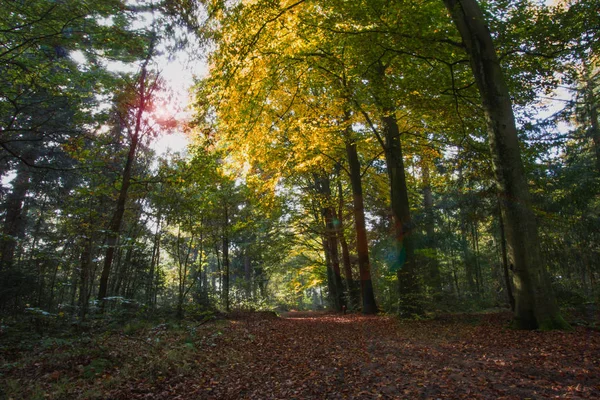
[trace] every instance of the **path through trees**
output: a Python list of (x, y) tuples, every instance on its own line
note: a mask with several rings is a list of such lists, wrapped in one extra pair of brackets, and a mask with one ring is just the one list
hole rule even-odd
[[(18, 378), (22, 386), (20, 395), (30, 398), (28, 391), (36, 389), (48, 398), (177, 399), (384, 399), (448, 398), (455, 399), (600, 398), (600, 364), (597, 358), (600, 350), (600, 332), (578, 327), (574, 332), (542, 332), (509, 330), (505, 328), (511, 317), (509, 313), (443, 316), (435, 320), (416, 322), (402, 322), (392, 317), (292, 312), (278, 318), (272, 313), (240, 313), (232, 319), (175, 327), (163, 324), (136, 330), (131, 325), (125, 330), (85, 338), (85, 343), (61, 339), (54, 342), (50, 339), (30, 357), (12, 363), (14, 369), (3, 372), (1, 387), (10, 388)], [(0, 358), (7, 358), (8, 354), (0, 352)]]

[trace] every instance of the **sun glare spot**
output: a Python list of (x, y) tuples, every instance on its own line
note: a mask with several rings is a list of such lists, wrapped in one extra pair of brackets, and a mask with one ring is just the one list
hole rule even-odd
[(189, 143), (189, 139), (185, 134), (177, 132), (177, 133), (162, 135), (153, 142), (152, 148), (156, 151), (159, 156), (163, 156), (169, 152), (174, 153), (185, 153), (186, 150)]

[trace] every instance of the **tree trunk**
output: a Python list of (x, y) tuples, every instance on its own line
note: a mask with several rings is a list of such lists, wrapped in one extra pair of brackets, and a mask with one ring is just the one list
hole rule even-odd
[(5, 204), (5, 215), (0, 246), (0, 271), (6, 271), (12, 267), (19, 240), (23, 238), (25, 232), (26, 218), (23, 208), (27, 192), (31, 184), (30, 180), (31, 174), (28, 166), (24, 164), (19, 164), (17, 168), (17, 173), (12, 183), (13, 189), (7, 197)]
[(92, 263), (92, 240), (89, 236), (84, 239), (84, 247), (81, 255), (80, 264), (81, 271), (80, 272), (80, 284), (78, 304), (79, 306), (79, 317), (81, 321), (84, 321), (88, 310), (89, 298), (90, 275)]
[(249, 253), (249, 249), (247, 246), (244, 252), (244, 274), (246, 299), (252, 299), (252, 265), (251, 258)]
[(432, 193), (430, 172), (429, 165), (429, 160), (424, 159), (421, 166), (422, 174), (423, 208), (424, 206), (425, 220), (426, 246), (433, 252), (433, 257), (430, 257), (428, 270), (429, 274), (429, 284), (433, 292), (434, 299), (439, 300), (442, 291), (442, 287), (440, 271), (436, 248), (435, 237), (435, 222), (433, 206), (433, 197)]
[(473, 254), (474, 256), (475, 276), (477, 296), (480, 297), (483, 291), (483, 284), (481, 268), (479, 256), (479, 241), (477, 223), (476, 221), (472, 221), (471, 225)]
[(337, 294), (337, 289), (335, 285), (335, 281), (331, 259), (331, 252), (329, 251), (329, 247), (330, 243), (327, 239), (326, 234), (323, 234), (322, 239), (322, 245), (324, 253), (326, 270), (327, 282), (328, 294), (327, 299), (329, 308), (337, 311), (337, 306), (336, 302)]
[(229, 291), (230, 281), (229, 271), (230, 267), (229, 262), (229, 240), (228, 236), (229, 222), (228, 210), (225, 206), (224, 213), (224, 222), (222, 244), (223, 274), (223, 290), (222, 294), (225, 308), (226, 312), (230, 311)]
[(332, 205), (332, 199), (331, 184), (329, 176), (315, 176), (315, 181), (317, 192), (322, 196), (320, 205), (321, 209), (321, 214), (324, 220), (325, 250), (328, 254), (328, 258), (331, 266), (331, 275), (332, 285), (331, 285), (333, 305), (336, 311), (341, 312), (345, 302), (344, 298), (340, 267), (340, 261), (338, 245), (338, 241), (334, 224), (334, 220), (335, 212)]
[(358, 260), (362, 299), (362, 312), (365, 314), (376, 314), (378, 310), (374, 294), (371, 277), (368, 245), (364, 208), (361, 171), (356, 144), (347, 140), (346, 145), (346, 149), (350, 173), (350, 179), (352, 188), (356, 235)]
[(513, 293), (512, 287), (512, 283), (510, 278), (508, 262), (506, 244), (505, 232), (504, 223), (501, 210), (500, 203), (498, 203), (498, 213), (500, 233), (500, 240), (501, 256), (503, 271), (504, 278), (507, 291), (507, 299), (511, 309), (514, 313), (515, 309), (515, 299)]
[(160, 260), (160, 247), (161, 225), (161, 218), (163, 217), (159, 214), (157, 218), (157, 230), (154, 237), (151, 262), (149, 274), (146, 291), (146, 300), (149, 305), (155, 305), (152, 301), (154, 297), (153, 295), (155, 288), (154, 281), (155, 283), (155, 272), (158, 268)]
[(123, 173), (116, 209), (110, 222), (108, 228), (108, 236), (106, 242), (107, 248), (103, 268), (101, 275), (98, 297), (101, 301), (107, 296), (108, 283), (115, 252), (115, 247), (117, 243), (123, 219), (129, 189), (131, 182), (131, 175), (136, 156), (136, 152), (142, 131), (142, 116), (145, 110), (147, 101), (145, 88), (147, 71), (146, 67), (149, 60), (148, 58), (141, 71), (139, 82), (140, 87), (138, 93), (139, 99), (139, 103), (136, 115), (136, 119), (134, 128), (131, 134), (131, 140), (126, 162)]
[(350, 256), (349, 247), (345, 237), (344, 226), (344, 197), (343, 193), (342, 182), (339, 178), (339, 168), (338, 170), (338, 178), (337, 182), (338, 188), (338, 209), (336, 217), (338, 222), (337, 233), (342, 251), (342, 261), (344, 272), (344, 276), (348, 293), (347, 299), (350, 304), (348, 304), (348, 309), (353, 310), (359, 306), (360, 297), (359, 288), (356, 281), (354, 280), (352, 272), (352, 266)]
[(396, 272), (398, 281), (399, 298), (398, 311), (400, 315), (408, 317), (423, 314), (423, 305), (414, 254), (414, 246), (412, 234), (414, 229), (414, 225), (411, 218), (410, 209), (399, 129), (396, 118), (392, 110), (386, 110), (386, 115), (382, 118), (385, 144), (385, 156), (391, 192), (391, 207), (394, 219), (395, 237), (395, 258), (393, 268)]
[(569, 325), (562, 317), (553, 294), (545, 266), (541, 260), (540, 247), (535, 216), (531, 208), (529, 192), (521, 158), (516, 126), (510, 96), (493, 43), (492, 38), (479, 5), (475, 0), (443, 0), (460, 33), (469, 57), (475, 80), (481, 96), (485, 115), (496, 181), (501, 198), (502, 213), (504, 218), (509, 259), (514, 271), (515, 283), (515, 304), (514, 326), (521, 329), (568, 329)]
[(586, 105), (588, 108), (588, 112), (590, 123), (589, 134), (592, 138), (596, 161), (596, 168), (599, 175), (600, 173), (600, 131), (598, 111), (598, 102), (594, 93), (593, 68), (587, 65), (585, 65), (587, 75), (586, 80), (586, 85), (584, 89), (584, 97)]

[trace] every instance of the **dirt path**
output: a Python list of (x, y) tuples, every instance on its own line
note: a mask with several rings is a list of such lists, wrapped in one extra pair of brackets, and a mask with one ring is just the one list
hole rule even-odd
[(209, 323), (184, 322), (177, 325), (143, 325), (137, 329), (99, 330), (95, 333), (57, 339), (45, 338), (23, 351), (0, 345), (0, 399), (45, 399), (55, 400), (78, 399), (153, 399), (414, 399), (487, 399), (600, 398), (600, 332), (582, 328), (572, 332), (523, 332), (506, 329), (510, 315), (466, 315), (421, 322), (400, 322), (395, 318), (311, 313), (290, 313), (280, 318), (267, 314), (240, 314), (236, 320), (220, 320)]
[(506, 316), (465, 317), (466, 321), (455, 318), (443, 321), (415, 322), (403, 324), (391, 318), (350, 315), (344, 316), (291, 313), (282, 318), (275, 319), (235, 321), (203, 358), (211, 361), (200, 373), (200, 378), (194, 382), (181, 382), (173, 392), (180, 393), (181, 398), (250, 399), (287, 399), (464, 398), (506, 399), (543, 398), (600, 398), (600, 333), (582, 329), (571, 333), (515, 332), (504, 328)]

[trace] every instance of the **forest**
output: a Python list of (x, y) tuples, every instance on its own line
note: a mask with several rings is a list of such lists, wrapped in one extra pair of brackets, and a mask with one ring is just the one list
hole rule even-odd
[(600, 0), (228, 0), (0, 0), (0, 399), (135, 398), (600, 398), (600, 118)]

